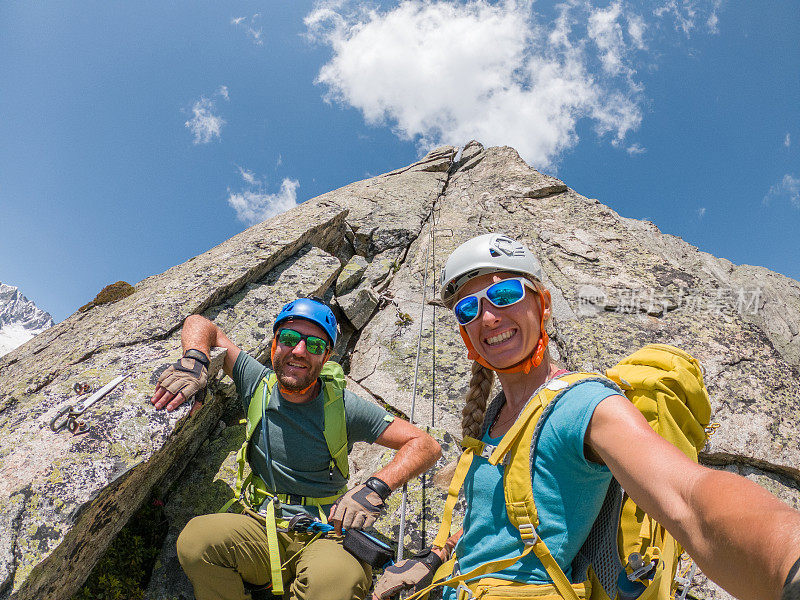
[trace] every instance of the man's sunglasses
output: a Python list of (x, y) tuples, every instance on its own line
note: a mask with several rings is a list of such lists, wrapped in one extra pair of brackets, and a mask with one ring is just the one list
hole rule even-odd
[(299, 344), (301, 340), (305, 340), (306, 344), (306, 348), (309, 353), (316, 355), (324, 354), (328, 346), (328, 342), (324, 339), (314, 336), (308, 335), (304, 335), (292, 329), (284, 328), (279, 331), (278, 336), (278, 342), (283, 345), (292, 348)]
[(531, 282), (524, 278), (518, 278), (504, 279), (458, 301), (453, 309), (459, 325), (465, 325), (477, 318), (480, 310), (480, 300), (485, 297), (494, 307), (503, 308), (512, 305), (524, 299), (526, 286), (533, 288)]

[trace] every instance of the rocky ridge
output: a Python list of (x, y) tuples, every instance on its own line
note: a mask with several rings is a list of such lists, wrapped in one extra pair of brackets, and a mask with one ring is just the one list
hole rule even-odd
[[(70, 598), (123, 524), (154, 488), (166, 495), (171, 529), (147, 595), (152, 599), (192, 598), (174, 555), (174, 538), (191, 515), (214, 510), (231, 496), (233, 454), (240, 443), (231, 381), (220, 374), (221, 354), (214, 354), (211, 371), (213, 397), (197, 412), (156, 413), (147, 401), (160, 371), (180, 353), (179, 329), (186, 315), (199, 313), (215, 320), (240, 347), (266, 361), (272, 317), (283, 303), (300, 294), (323, 295), (339, 309), (344, 331), (336, 350), (355, 391), (429, 428), (447, 450), (441, 464), (457, 454), (461, 400), (470, 370), (452, 316), (435, 302), (436, 279), (447, 255), (465, 239), (489, 231), (505, 232), (527, 243), (539, 255), (554, 302), (551, 349), (569, 369), (603, 369), (645, 342), (669, 342), (692, 352), (705, 366), (717, 430), (700, 459), (708, 464), (741, 472), (798, 507), (800, 443), (795, 433), (800, 423), (800, 284), (765, 269), (736, 265), (703, 252), (647, 223), (628, 219), (526, 165), (512, 148), (484, 148), (474, 141), (461, 149), (442, 147), (410, 166), (329, 192), (242, 233), (199, 256), (136, 284), (132, 296), (73, 315), (0, 360), (0, 598)], [(123, 371), (132, 375), (87, 415), (88, 432), (79, 436), (51, 432), (48, 421), (69, 401), (74, 382), (101, 385)], [(443, 496), (424, 477), (409, 486), (409, 525), (404, 543), (416, 548), (433, 539)], [(373, 447), (358, 447), (351, 456), (355, 481), (364, 478), (388, 457)], [(698, 575), (691, 596), (713, 598), (730, 597)], [(385, 516), (378, 530), (395, 538), (397, 519)], [(412, 395), (418, 340), (422, 349), (416, 397)], [(388, 516), (399, 508), (399, 494), (394, 494)]]

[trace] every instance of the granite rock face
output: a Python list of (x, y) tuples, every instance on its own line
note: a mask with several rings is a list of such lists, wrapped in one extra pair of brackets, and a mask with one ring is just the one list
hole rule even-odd
[[(231, 381), (220, 373), (222, 354), (214, 354), (210, 376), (212, 397), (193, 415), (184, 407), (170, 414), (156, 412), (148, 402), (159, 373), (180, 355), (180, 325), (188, 314), (203, 314), (218, 323), (239, 346), (264, 362), (268, 361), (273, 317), (282, 304), (302, 293), (323, 296), (337, 308), (343, 332), (334, 354), (347, 368), (351, 390), (427, 427), (446, 449), (439, 467), (458, 454), (462, 397), (468, 382), (469, 365), (452, 315), (437, 302), (437, 279), (447, 255), (465, 239), (487, 232), (504, 232), (523, 241), (539, 256), (554, 302), (551, 353), (571, 369), (603, 369), (646, 342), (667, 342), (684, 348), (704, 363), (717, 429), (700, 460), (710, 465), (743, 473), (797, 507), (800, 482), (800, 283), (761, 268), (735, 265), (705, 253), (647, 223), (626, 218), (526, 165), (512, 148), (488, 148), (473, 141), (461, 150), (447, 146), (404, 168), (332, 191), (252, 228), (197, 257), (136, 284), (132, 296), (73, 315), (0, 360), (0, 599), (70, 598), (116, 534), (154, 488), (165, 495), (170, 531), (147, 594), (150, 599), (191, 598), (191, 590), (176, 561), (174, 539), (191, 516), (215, 510), (231, 495), (233, 455), (241, 443), (240, 409)], [(409, 484), (405, 545), (412, 549), (430, 543), (437, 529), (444, 496), (427, 475)], [(121, 372), (132, 376), (86, 414), (87, 434), (52, 433), (49, 420), (73, 398), (72, 386), (79, 381), (99, 387)], [(363, 481), (392, 454), (364, 445), (351, 454), (353, 481)], [(395, 494), (378, 531), (396, 538), (400, 494)], [(697, 574), (690, 596), (721, 599), (730, 597)]]

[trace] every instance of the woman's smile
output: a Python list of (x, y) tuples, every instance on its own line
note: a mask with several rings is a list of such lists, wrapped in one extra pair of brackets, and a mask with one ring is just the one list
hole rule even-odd
[(490, 346), (494, 347), (510, 339), (515, 336), (517, 332), (516, 329), (509, 329), (497, 334), (492, 336), (485, 339), (485, 343)]

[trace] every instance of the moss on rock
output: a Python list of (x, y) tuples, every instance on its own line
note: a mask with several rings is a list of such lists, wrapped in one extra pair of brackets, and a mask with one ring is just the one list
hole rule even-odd
[(79, 312), (85, 312), (94, 307), (104, 304), (115, 302), (127, 297), (133, 294), (135, 290), (132, 285), (124, 281), (118, 281), (118, 282), (105, 286), (96, 296), (92, 301), (79, 308)]

